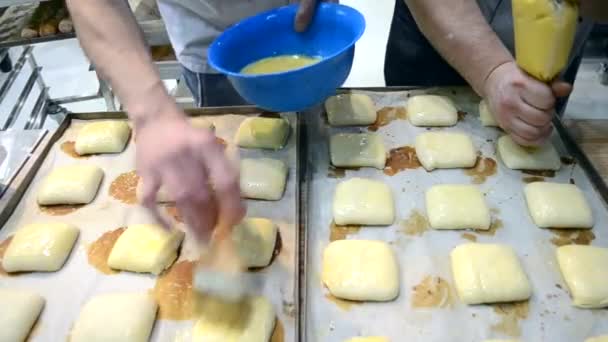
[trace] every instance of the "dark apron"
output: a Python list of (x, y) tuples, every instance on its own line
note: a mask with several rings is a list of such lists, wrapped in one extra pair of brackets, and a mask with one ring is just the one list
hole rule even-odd
[[(418, 28), (413, 17), (404, 0), (396, 0), (394, 12), (385, 57), (384, 73), (387, 86), (450, 86), (467, 85), (466, 81), (439, 55)], [(508, 49), (514, 54), (511, 0), (477, 0), (480, 8), (486, 19)], [(581, 60), (584, 44), (594, 25), (585, 19), (579, 26), (569, 65), (562, 75), (562, 79), (573, 84)], [(556, 107), (558, 114), (562, 112), (567, 99), (561, 99)]]

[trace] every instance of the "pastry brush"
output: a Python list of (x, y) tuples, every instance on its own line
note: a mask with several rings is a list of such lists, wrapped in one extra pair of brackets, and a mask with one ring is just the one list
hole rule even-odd
[(226, 301), (235, 302), (241, 300), (253, 286), (250, 279), (245, 272), (245, 268), (237, 252), (235, 244), (231, 236), (231, 229), (223, 228), (218, 228), (214, 233), (208, 246), (201, 254), (200, 260), (193, 277), (193, 286), (196, 291), (216, 297), (218, 297)]

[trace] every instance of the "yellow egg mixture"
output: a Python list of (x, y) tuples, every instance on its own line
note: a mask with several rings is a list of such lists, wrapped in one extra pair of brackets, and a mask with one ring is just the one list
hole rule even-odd
[(314, 64), (320, 61), (321, 57), (313, 57), (302, 55), (281, 55), (261, 59), (246, 66), (241, 70), (241, 73), (248, 74), (267, 74), (287, 71), (290, 70), (302, 68), (306, 66)]

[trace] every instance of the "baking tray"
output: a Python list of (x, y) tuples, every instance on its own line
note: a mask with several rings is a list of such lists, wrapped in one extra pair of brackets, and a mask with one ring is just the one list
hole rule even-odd
[[(26, 273), (13, 276), (0, 275), (0, 287), (31, 289), (46, 298), (46, 304), (32, 335), (30, 341), (45, 341), (66, 339), (72, 325), (77, 318), (83, 304), (94, 295), (107, 292), (134, 291), (149, 291), (155, 287), (157, 276), (124, 272), (110, 275), (102, 274), (87, 262), (87, 248), (104, 233), (129, 224), (154, 222), (146, 210), (134, 204), (123, 203), (111, 197), (109, 191), (111, 183), (120, 175), (135, 169), (133, 136), (125, 151), (120, 154), (95, 155), (88, 158), (74, 159), (60, 149), (65, 141), (73, 141), (78, 130), (84, 123), (102, 119), (127, 119), (123, 112), (68, 114), (55, 132), (46, 134), (10, 185), (7, 194), (0, 203), (0, 242), (13, 234), (18, 227), (31, 222), (69, 222), (80, 228), (80, 235), (70, 256), (61, 271), (47, 273)], [(293, 113), (279, 114), (289, 120), (291, 132), (287, 145), (280, 151), (249, 149), (238, 149), (232, 140), (240, 122), (248, 116), (259, 114), (263, 112), (253, 107), (225, 107), (187, 110), (190, 116), (205, 116), (215, 124), (217, 135), (228, 143), (227, 153), (238, 151), (241, 157), (273, 157), (285, 161), (290, 169), (284, 196), (280, 201), (265, 201), (247, 200), (248, 216), (258, 216), (270, 218), (279, 226), (281, 241), (281, 250), (269, 267), (249, 274), (257, 283), (256, 293), (262, 294), (271, 300), (277, 313), (276, 341), (297, 341), (299, 310), (297, 268), (299, 264), (297, 225), (299, 218), (298, 200), (299, 194), (298, 149), (300, 132), (299, 117)], [(96, 164), (104, 169), (104, 178), (94, 202), (66, 215), (54, 216), (40, 211), (35, 200), (37, 186), (42, 178), (54, 167), (74, 163)], [(192, 326), (196, 320), (174, 320), (164, 319), (159, 312), (150, 341), (190, 340)], [(183, 262), (183, 268), (187, 269), (187, 261), (198, 259), (198, 248), (187, 231), (177, 264)]]
[[(397, 119), (378, 129), (388, 149), (404, 146), (413, 146), (416, 135), (431, 130), (460, 131), (468, 133), (483, 156), (497, 162), (496, 174), (484, 178), (483, 173), (467, 172), (461, 169), (427, 172), (422, 168), (408, 169), (390, 176), (377, 169), (335, 170), (330, 167), (328, 140), (331, 134), (341, 132), (368, 132), (368, 127), (332, 128), (328, 126), (323, 109), (319, 107), (304, 114), (308, 154), (306, 163), (309, 167), (303, 180), (308, 186), (300, 208), (302, 212), (301, 242), (304, 253), (300, 267), (307, 273), (301, 279), (303, 288), (301, 326), (304, 341), (339, 342), (354, 336), (386, 335), (392, 341), (481, 341), (487, 338), (503, 338), (520, 337), (522, 341), (582, 341), (587, 337), (608, 333), (608, 310), (582, 310), (573, 307), (555, 258), (556, 245), (577, 241), (608, 248), (606, 188), (593, 167), (558, 121), (552, 140), (563, 159), (564, 166), (552, 177), (548, 174), (533, 175), (505, 168), (495, 154), (496, 139), (503, 134), (499, 129), (482, 127), (478, 118), (478, 97), (466, 88), (369, 88), (344, 90), (371, 95), (378, 109), (404, 106), (410, 96), (425, 93), (443, 94), (452, 98), (462, 112), (457, 126), (447, 128), (420, 128), (410, 125), (406, 119)], [(388, 242), (396, 253), (400, 268), (400, 295), (395, 301), (386, 303), (356, 303), (331, 299), (321, 280), (321, 265), (322, 251), (329, 244), (333, 194), (336, 184), (353, 177), (365, 177), (384, 181), (392, 187), (396, 208), (396, 221), (391, 227), (363, 227), (346, 231), (344, 239), (375, 239)], [(528, 303), (467, 306), (459, 302), (453, 284), (449, 254), (454, 247), (471, 240), (486, 243), (504, 243), (514, 248), (532, 285), (533, 295)], [(586, 233), (561, 233), (536, 227), (529, 218), (523, 192), (524, 184), (540, 178), (550, 181), (576, 184), (586, 193), (595, 217), (594, 240)], [(444, 183), (478, 183), (492, 211), (493, 229), (486, 234), (469, 231), (434, 231), (428, 228), (425, 217), (424, 193), (430, 186)], [(442, 285), (428, 286), (437, 282), (441, 277)]]

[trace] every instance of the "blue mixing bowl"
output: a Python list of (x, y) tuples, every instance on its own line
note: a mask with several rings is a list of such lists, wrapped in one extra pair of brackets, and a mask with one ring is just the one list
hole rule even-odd
[[(208, 60), (211, 66), (227, 76), (240, 95), (249, 102), (267, 110), (276, 111), (300, 111), (319, 103), (335, 93), (336, 88), (342, 85), (350, 72), (354, 55), (354, 46), (365, 30), (365, 20), (362, 14), (350, 7), (332, 3), (320, 3), (307, 32), (299, 33), (294, 30), (294, 20), (298, 6), (294, 5), (277, 8), (246, 19), (229, 28), (212, 43), (208, 51)], [(267, 57), (293, 54), (321, 57), (320, 62), (299, 69), (277, 73), (257, 75), (247, 75), (240, 72), (246, 65)]]

